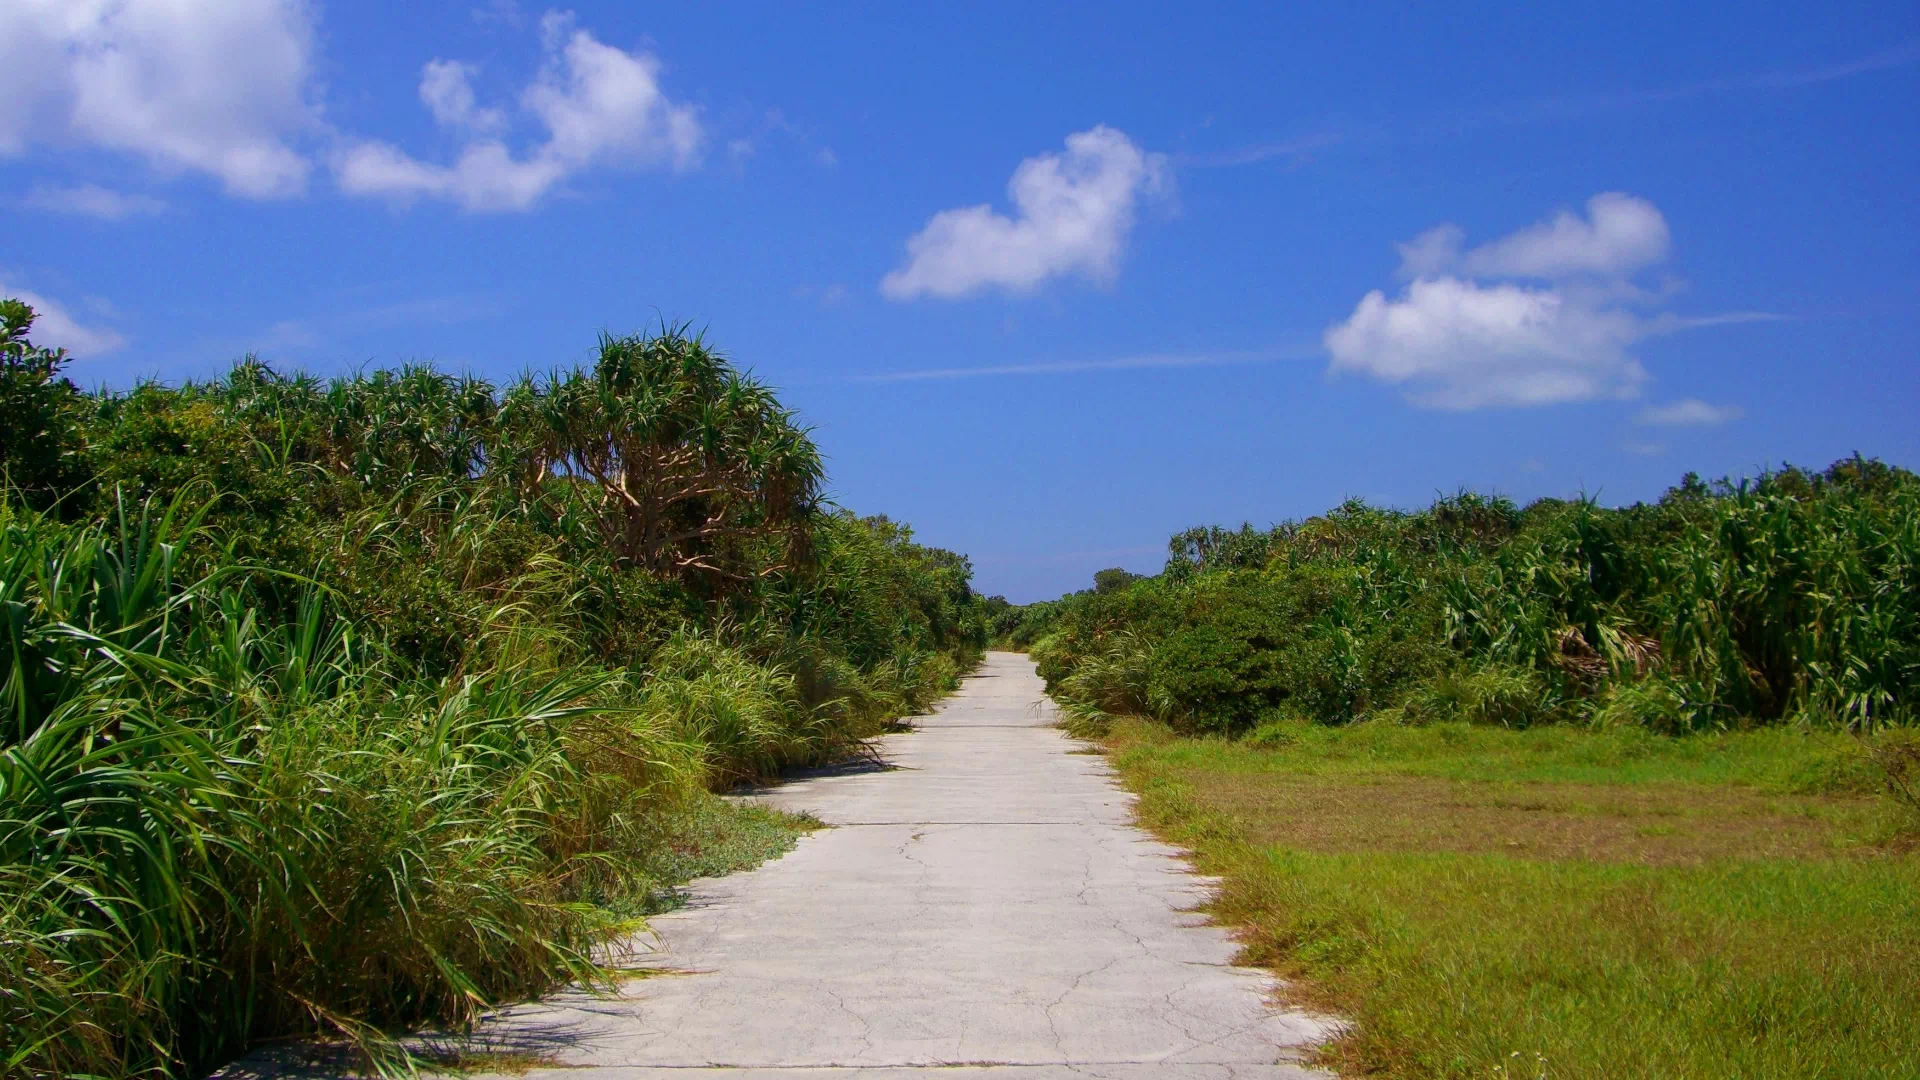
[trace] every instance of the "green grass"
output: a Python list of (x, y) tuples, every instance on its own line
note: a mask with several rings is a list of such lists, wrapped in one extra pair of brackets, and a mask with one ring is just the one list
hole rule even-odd
[[(1584, 731), (1360, 726), (1262, 731), (1260, 742), (1177, 739), (1161, 725), (1121, 720), (1105, 740), (1148, 825), (1193, 848), (1204, 871), (1223, 876), (1215, 916), (1243, 929), (1248, 959), (1289, 975), (1297, 999), (1348, 1017), (1352, 1030), (1325, 1050), (1325, 1063), (1353, 1075), (1708, 1078), (1911, 1077), (1920, 1074), (1920, 864), (1899, 807), (1867, 793), (1842, 741), (1775, 731), (1676, 740)], [(1787, 856), (1775, 855), (1782, 821), (1801, 823)]]
[(825, 825), (810, 815), (789, 813), (761, 805), (743, 803), (700, 791), (676, 812), (663, 816), (651, 843), (636, 859), (638, 872), (653, 882), (644, 892), (646, 899), (643, 914), (655, 914), (684, 906), (687, 897), (681, 887), (694, 879), (719, 876), (746, 870), (790, 852), (800, 837)]

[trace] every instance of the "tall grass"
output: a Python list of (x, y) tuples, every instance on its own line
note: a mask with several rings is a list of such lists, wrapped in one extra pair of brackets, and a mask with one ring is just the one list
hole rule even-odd
[[(214, 383), (85, 394), (50, 379), (62, 357), (27, 345), (11, 308), (5, 346), (34, 362), (0, 370), (0, 393), (24, 393), (60, 422), (0, 432), (0, 460), (59, 463), (0, 504), (0, 1076), (168, 1077), (194, 1074), (262, 1039), (327, 1034), (355, 1041), (383, 1068), (408, 1068), (389, 1036), (412, 1025), (470, 1023), (483, 1009), (567, 982), (604, 982), (595, 960), (691, 866), (698, 831), (756, 836), (714, 866), (766, 852), (778, 830), (706, 793), (841, 752), (945, 691), (981, 648), (984, 626), (963, 557), (914, 544), (906, 527), (817, 505), (811, 443), (768, 391), (680, 332), (602, 342), (619, 363), (642, 354), (686, 377), (646, 432), (621, 445), (623, 485), (694, 486), (653, 506), (652, 532), (631, 553), (607, 537), (630, 514), (561, 460), (662, 401), (632, 370), (596, 399), (608, 363), (507, 388), (416, 367), (322, 382), (248, 362)], [(565, 399), (564, 432), (526, 427)], [(762, 469), (768, 439), (794, 468)], [(714, 423), (740, 438), (707, 440)]]
[(574, 650), (550, 627), (515, 627), (513, 606), (498, 609), (488, 661), (436, 679), (412, 675), (379, 643), (362, 639), (314, 587), (282, 622), (251, 603), (240, 571), (177, 581), (178, 556), (206, 527), (177, 506), (126, 514), (111, 524), (62, 525), (22, 509), (0, 509), (0, 556), (9, 663), (1, 690), (15, 736), (0, 754), (0, 1013), (10, 1074), (161, 1075), (272, 1034), (324, 1030), (366, 1041), (379, 1026), (468, 1022), (490, 1004), (536, 993), (565, 980), (594, 982), (593, 951), (637, 912), (654, 883), (632, 872), (632, 856), (691, 793), (839, 751), (936, 689), (893, 673), (836, 668), (833, 697), (808, 701), (797, 675), (692, 630), (672, 638), (641, 673), (553, 660)]
[(0, 873), (6, 876), (4, 1009), (10, 1070), (128, 1076), (207, 1059), (262, 1033), (328, 1027), (359, 1036), (367, 1022), (464, 1021), (488, 1002), (591, 974), (590, 949), (614, 923), (587, 899), (621, 894), (620, 847), (634, 836), (657, 788), (700, 778), (696, 756), (672, 740), (665, 718), (645, 711), (623, 673), (540, 665), (536, 651), (502, 647), (496, 666), (435, 680), (395, 678), (380, 650), (360, 642), (313, 596), (291, 622), (264, 622), (229, 575), (184, 583), (171, 580), (173, 556), (194, 532), (171, 513), (68, 529), (10, 510), (0, 520), (0, 566), (7, 568), (10, 664), (4, 689), (20, 738), (0, 754)]

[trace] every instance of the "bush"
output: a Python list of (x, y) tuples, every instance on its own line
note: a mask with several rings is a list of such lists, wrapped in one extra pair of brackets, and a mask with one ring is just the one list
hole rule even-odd
[[(486, 1008), (568, 982), (604, 980), (591, 957), (653, 904), (690, 831), (723, 812), (707, 791), (843, 752), (899, 715), (925, 709), (978, 658), (988, 626), (965, 557), (914, 543), (907, 526), (818, 506), (814, 447), (768, 391), (680, 332), (603, 341), (600, 365), (500, 389), (419, 366), (322, 382), (246, 361), (215, 382), (84, 395), (56, 377), (61, 356), (24, 342), (31, 315), (8, 305), (0, 407), (41, 418), (0, 428), (12, 488), (0, 506), (0, 910), (0, 1060), (7, 1075), (195, 1076), (257, 1039), (334, 1033), (384, 1054), (393, 1027), (465, 1024)], [(653, 509), (714, 527), (610, 537), (627, 515), (580, 481), (595, 423), (622, 427), (622, 483), (683, 489)], [(672, 408), (635, 428), (653, 382)], [(607, 388), (617, 400), (582, 404), (585, 387)]]
[(1403, 717), (1412, 722), (1461, 721), (1522, 729), (1553, 717), (1556, 703), (1545, 679), (1531, 669), (1495, 663), (1470, 670), (1458, 669), (1441, 674), (1409, 695), (1403, 707)]
[(65, 350), (38, 348), (27, 338), (36, 316), (29, 306), (15, 299), (0, 300), (0, 478), (34, 508), (49, 509), (64, 495), (80, 487), (88, 478), (77, 420), (80, 395), (72, 383), (59, 374), (66, 361)]
[(1200, 528), (1173, 537), (1166, 572), (1152, 579), (1121, 581), (995, 616), (1010, 642), (1041, 640), (1034, 653), (1051, 688), (1089, 710), (1146, 712), (1192, 732), (1242, 732), (1283, 713), (1334, 725), (1385, 712), (1413, 722), (1452, 718), (1514, 726), (1581, 718), (1672, 734), (1779, 721), (1865, 730), (1914, 723), (1920, 690), (1920, 477), (1856, 456), (1820, 472), (1791, 468), (1710, 486), (1690, 474), (1658, 503), (1606, 510), (1589, 500), (1542, 500), (1525, 508), (1463, 491), (1414, 514), (1347, 503), (1324, 516), (1267, 530)]

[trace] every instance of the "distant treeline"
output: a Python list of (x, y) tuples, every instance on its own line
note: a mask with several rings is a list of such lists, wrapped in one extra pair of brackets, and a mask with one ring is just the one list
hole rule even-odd
[(1032, 651), (1053, 689), (1089, 717), (1122, 713), (1155, 716), (1189, 732), (1239, 733), (1267, 723), (1462, 720), (1518, 726), (1560, 721), (1641, 725), (1667, 733), (1785, 722), (1862, 729), (1913, 724), (1920, 711), (1920, 476), (1856, 455), (1819, 472), (1794, 467), (1710, 485), (1691, 473), (1655, 504), (1610, 509), (1589, 500), (1544, 499), (1529, 505), (1464, 492), (1410, 513), (1349, 502), (1322, 516), (1267, 529), (1195, 528), (1172, 538), (1166, 570), (1151, 578), (1103, 570), (1093, 590), (992, 614), (997, 639)]
[(773, 394), (682, 328), (602, 340), (595, 363), (495, 385), (418, 366), (322, 381), (246, 360), (215, 382), (84, 393), (63, 376), (64, 354), (31, 343), (32, 311), (12, 300), (0, 308), (0, 634), (0, 1075), (188, 1076), (262, 1038), (319, 1031), (374, 1044), (395, 1025), (463, 1023), (495, 1003), (598, 974), (591, 952), (649, 908), (678, 819), (712, 803), (704, 791), (838, 753), (947, 690), (984, 647), (987, 621), (965, 557), (914, 543), (908, 527), (824, 504), (821, 459), (807, 432)]

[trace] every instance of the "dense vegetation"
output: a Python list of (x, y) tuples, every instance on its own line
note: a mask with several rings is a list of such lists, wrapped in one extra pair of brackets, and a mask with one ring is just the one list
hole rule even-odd
[(829, 758), (947, 690), (985, 642), (985, 617), (964, 557), (914, 544), (909, 528), (824, 504), (821, 461), (807, 433), (769, 391), (684, 330), (602, 339), (595, 363), (495, 385), (418, 366), (323, 381), (245, 361), (216, 382), (83, 393), (61, 375), (64, 355), (29, 341), (33, 313), (11, 300), (0, 311), (0, 613), (0, 1074), (184, 1076), (263, 1037), (336, 1032), (377, 1048), (383, 1030), (469, 1020), (488, 1004), (603, 975), (594, 958), (677, 880), (723, 864), (764, 824), (707, 793), (790, 764)]
[(1589, 501), (1512, 502), (1462, 493), (1410, 514), (1350, 503), (1324, 516), (1263, 530), (1194, 529), (1174, 538), (1165, 572), (1149, 577), (1103, 570), (1092, 589), (1049, 603), (990, 610), (995, 637), (1031, 651), (1076, 732), (1101, 739), (1152, 827), (1192, 850), (1202, 870), (1222, 880), (1213, 913), (1239, 929), (1249, 959), (1289, 975), (1294, 996), (1350, 1022), (1321, 1060), (1347, 1074), (1400, 1077), (1909, 1077), (1920, 1061), (1920, 476), (1857, 456), (1819, 472), (1793, 468), (1710, 486), (1690, 476), (1657, 503), (1609, 510)]
[(1263, 530), (1202, 528), (1175, 536), (1165, 573), (1149, 578), (1106, 572), (1095, 589), (1054, 602), (995, 613), (996, 629), (1017, 644), (1029, 644), (1053, 688), (1069, 701), (1104, 711), (1155, 716), (1182, 731), (1236, 733), (1292, 719), (1339, 725), (1372, 716), (1418, 722), (1453, 718), (1519, 727), (1565, 719), (1684, 732), (1783, 722), (1866, 731), (1914, 723), (1920, 703), (1920, 476), (1856, 457), (1819, 473), (1795, 468), (1710, 486), (1690, 475), (1656, 504), (1606, 509), (1589, 500), (1542, 500), (1522, 509), (1507, 500), (1462, 493), (1410, 514), (1351, 502), (1324, 516)]

